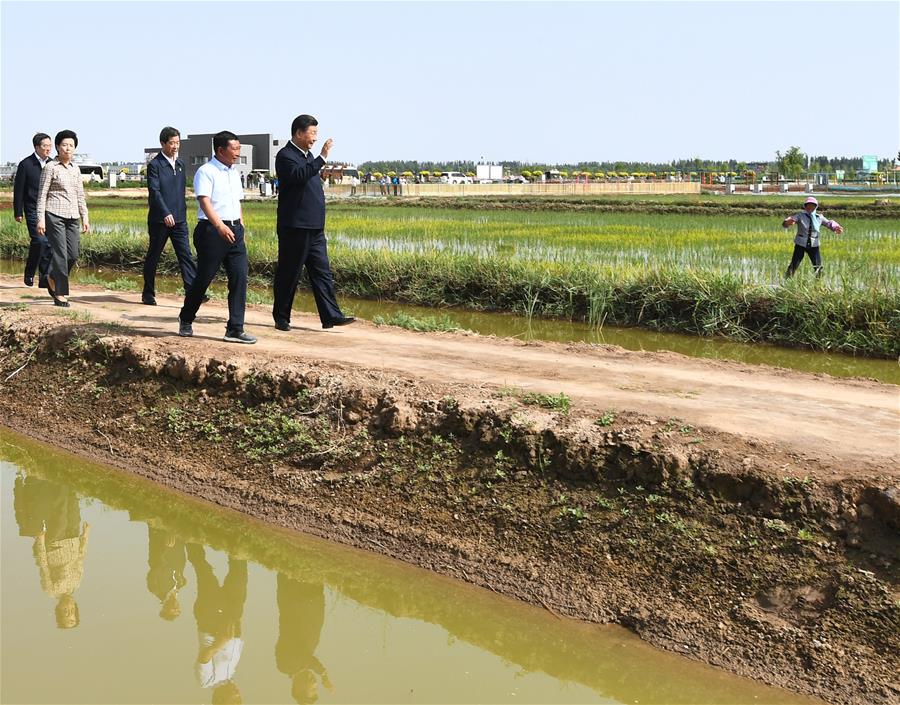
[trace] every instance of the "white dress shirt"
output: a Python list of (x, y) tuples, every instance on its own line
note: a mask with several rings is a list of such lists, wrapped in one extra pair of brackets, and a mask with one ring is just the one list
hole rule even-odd
[[(241, 201), (243, 197), (243, 189), (240, 178), (240, 172), (234, 165), (227, 167), (213, 156), (210, 161), (200, 167), (195, 175), (193, 184), (196, 197), (205, 196), (210, 198), (212, 208), (222, 220), (232, 221), (241, 219)], [(198, 205), (198, 220), (207, 220), (206, 216)]]
[[(209, 662), (204, 664), (195, 663), (195, 674), (201, 687), (206, 688), (212, 688), (234, 678), (235, 672), (242, 653), (243, 643), (242, 639), (235, 637), (227, 642), (213, 654)], [(201, 632), (199, 636), (201, 648), (208, 648), (215, 642), (215, 636)]]
[(50, 160), (49, 156), (45, 158), (41, 157), (40, 155), (35, 152), (34, 154), (37, 159), (38, 160), (41, 167), (43, 169)]

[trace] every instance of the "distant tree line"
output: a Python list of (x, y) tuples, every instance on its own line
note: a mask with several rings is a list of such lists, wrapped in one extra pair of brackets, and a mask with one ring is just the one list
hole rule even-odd
[[(790, 147), (783, 155), (777, 151), (775, 160), (746, 161), (734, 159), (721, 161), (698, 158), (684, 158), (666, 162), (585, 161), (576, 163), (540, 163), (516, 161), (499, 161), (506, 171), (518, 173), (524, 170), (536, 172), (554, 169), (570, 172), (631, 172), (656, 173), (678, 171), (684, 173), (710, 171), (721, 173), (733, 172), (741, 174), (751, 170), (758, 173), (771, 172), (793, 175), (808, 172), (833, 172), (841, 169), (853, 175), (862, 168), (862, 157), (840, 157), (818, 156), (809, 157), (797, 147)], [(476, 172), (476, 162), (467, 160), (449, 161), (384, 160), (364, 162), (357, 167), (363, 172), (420, 172), (449, 171)], [(892, 161), (889, 157), (878, 160), (878, 171), (886, 171), (892, 168)]]

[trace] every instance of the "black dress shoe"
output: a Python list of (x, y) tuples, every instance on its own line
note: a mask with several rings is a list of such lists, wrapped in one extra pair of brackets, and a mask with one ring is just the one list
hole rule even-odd
[(280, 320), (275, 322), (275, 329), (282, 331), (291, 331), (291, 324), (287, 321)]
[(141, 302), (145, 305), (156, 306), (157, 302), (155, 296), (149, 295), (142, 295)]
[(335, 326), (341, 326), (348, 325), (356, 321), (354, 317), (342, 317), (340, 318), (332, 319), (329, 321), (322, 324), (323, 329), (327, 329), (331, 328)]
[(30, 287), (34, 286), (34, 279), (33, 277), (25, 276), (24, 278), (24, 282), (25, 286)]

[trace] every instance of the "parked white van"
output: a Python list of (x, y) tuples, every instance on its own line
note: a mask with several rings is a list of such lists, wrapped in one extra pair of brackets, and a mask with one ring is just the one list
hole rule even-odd
[(449, 172), (442, 172), (440, 179), (442, 183), (457, 184), (473, 184), (473, 179), (458, 171), (451, 171)]

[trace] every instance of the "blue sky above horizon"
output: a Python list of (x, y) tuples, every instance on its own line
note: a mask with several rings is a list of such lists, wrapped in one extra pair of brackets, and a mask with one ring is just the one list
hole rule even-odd
[[(292, 117), (305, 111), (320, 119), (320, 136), (335, 138), (334, 160), (357, 162), (380, 159), (457, 160), (515, 160), (544, 163), (615, 160), (662, 162), (680, 158), (767, 160), (794, 144), (811, 155), (896, 157), (900, 140), (900, 2), (330, 2), (3, 2), (0, 6), (1, 162), (15, 161), (28, 154), (32, 133), (76, 129), (81, 151), (100, 161), (140, 159), (165, 124), (175, 125), (183, 135), (227, 129), (240, 133), (267, 132), (286, 137)], [(76, 43), (80, 60), (62, 77), (48, 55), (34, 48), (40, 35), (52, 42), (62, 36)]]

